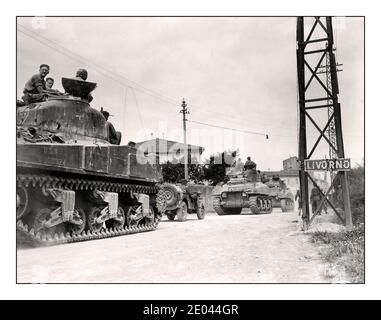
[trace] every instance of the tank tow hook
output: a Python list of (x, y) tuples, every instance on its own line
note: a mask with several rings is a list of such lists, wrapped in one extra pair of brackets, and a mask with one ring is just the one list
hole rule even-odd
[(49, 228), (60, 224), (64, 222), (68, 222), (74, 224), (82, 224), (83, 222), (77, 215), (74, 209), (75, 207), (75, 192), (71, 190), (55, 189), (51, 188), (42, 189), (45, 196), (50, 196), (56, 201), (61, 203), (61, 206), (52, 211), (48, 220), (44, 222), (44, 227)]
[(102, 201), (108, 204), (108, 205), (103, 208), (100, 215), (96, 220), (96, 223), (100, 224), (110, 219), (115, 219), (117, 218), (118, 210), (118, 193), (108, 192), (96, 190), (94, 195), (98, 196), (98, 198), (102, 199)]

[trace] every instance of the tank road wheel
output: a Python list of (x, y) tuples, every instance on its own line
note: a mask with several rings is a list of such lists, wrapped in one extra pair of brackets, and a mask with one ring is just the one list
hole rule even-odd
[(50, 218), (51, 213), (53, 210), (48, 208), (44, 208), (40, 210), (37, 213), (34, 218), (33, 223), (34, 232), (37, 234), (38, 232), (51, 235), (53, 237), (55, 233), (60, 233), (65, 231), (64, 228), (63, 224), (58, 225), (50, 228), (45, 226), (45, 222), (47, 222)]
[(89, 208), (87, 216), (87, 226), (88, 230), (95, 232), (99, 232), (102, 228), (103, 227), (103, 223), (98, 223), (97, 224), (96, 219), (101, 216), (101, 210), (99, 207), (95, 206)]
[(74, 215), (73, 219), (79, 222), (80, 219), (82, 222), (82, 224), (78, 224), (68, 223), (67, 226), (67, 232), (69, 232), (76, 235), (80, 235), (85, 228), (86, 224), (86, 216), (84, 210), (80, 208), (76, 208), (74, 211)]
[(186, 202), (182, 201), (178, 209), (177, 210), (177, 219), (180, 221), (185, 221), (187, 219), (188, 209)]
[(149, 214), (142, 219), (142, 224), (144, 225), (148, 225), (154, 222), (155, 216), (155, 212), (153, 206), (150, 206), (149, 209)]
[(201, 204), (197, 209), (197, 216), (199, 220), (200, 220), (204, 219), (205, 215), (205, 207), (203, 203), (201, 203)]
[(213, 208), (215, 212), (219, 215), (225, 215), (225, 213), (220, 204), (220, 198), (218, 197), (213, 197)]
[(138, 224), (137, 212), (136, 212), (139, 207), (139, 205), (136, 205), (129, 207), (126, 213), (126, 217), (125, 220), (128, 227), (137, 226)]
[(122, 207), (118, 207), (117, 217), (113, 219), (110, 219), (105, 222), (107, 228), (112, 228), (119, 229), (123, 228), (123, 227), (125, 223), (125, 213)]
[(17, 208), (16, 212), (16, 216), (17, 220), (23, 217), (25, 214), (26, 213), (29, 202), (29, 200), (28, 193), (25, 187), (17, 187), (16, 202), (16, 208)]
[(142, 211), (142, 206), (140, 205), (134, 205), (129, 208), (126, 214), (126, 220), (125, 220), (128, 227), (149, 224), (153, 222), (155, 217), (155, 212), (153, 206), (149, 206), (149, 214), (146, 216), (142, 218), (142, 214), (141, 209)]
[(252, 213), (253, 214), (259, 214), (260, 212), (260, 208), (258, 206), (257, 201), (257, 197), (250, 197), (249, 200), (249, 206)]
[(166, 213), (166, 215), (168, 219), (168, 220), (173, 221), (175, 219), (176, 213), (174, 213), (170, 211), (171, 212)]
[(272, 208), (273, 210), (272, 205), (272, 201), (269, 199), (265, 200), (267, 201), (267, 213), (270, 214), (272, 213)]

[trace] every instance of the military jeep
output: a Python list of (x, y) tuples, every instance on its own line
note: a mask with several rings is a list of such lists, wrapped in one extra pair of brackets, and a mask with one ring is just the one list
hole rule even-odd
[(195, 213), (200, 220), (204, 219), (205, 215), (205, 200), (203, 195), (205, 187), (204, 185), (190, 184), (185, 185), (183, 184), (178, 184), (164, 183), (161, 187), (164, 193), (165, 197), (166, 205), (166, 209), (165, 213), (168, 219), (173, 221), (177, 215), (177, 221), (184, 221), (187, 219), (188, 213)]

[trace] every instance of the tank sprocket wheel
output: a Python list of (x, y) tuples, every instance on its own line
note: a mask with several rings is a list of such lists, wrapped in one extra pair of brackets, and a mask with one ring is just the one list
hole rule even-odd
[(258, 206), (257, 201), (257, 197), (250, 197), (249, 200), (249, 206), (252, 214), (260, 214), (260, 208)]
[(187, 202), (182, 201), (180, 204), (179, 208), (177, 208), (177, 213), (176, 211), (178, 221), (186, 221), (188, 213), (188, 207), (186, 203)]
[(110, 219), (105, 222), (107, 228), (111, 228), (120, 229), (125, 225), (125, 213), (122, 207), (119, 206), (118, 209), (117, 213), (117, 217), (113, 219)]
[(17, 188), (16, 199), (16, 218), (19, 219), (23, 217), (26, 213), (28, 207), (29, 201), (28, 192), (26, 188), (22, 186), (18, 186)]
[(103, 223), (98, 223), (97, 224), (96, 219), (101, 216), (101, 208), (100, 208), (96, 206), (93, 206), (89, 208), (87, 214), (87, 222), (86, 222), (88, 230), (95, 232), (100, 232), (103, 226)]
[(203, 220), (205, 217), (205, 207), (203, 203), (201, 203), (199, 207), (197, 209), (197, 216), (199, 220)]

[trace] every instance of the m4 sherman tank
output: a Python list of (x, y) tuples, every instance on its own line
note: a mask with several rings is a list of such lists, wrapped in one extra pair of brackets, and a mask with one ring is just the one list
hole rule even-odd
[(245, 173), (240, 172), (229, 176), (228, 182), (222, 186), (220, 190), (213, 191), (212, 197), (213, 199), (213, 207), (218, 215), (236, 214), (240, 214), (243, 208), (249, 208), (253, 214), (257, 214), (272, 213), (272, 199), (270, 196), (270, 192), (269, 187), (262, 183), (263, 182), (256, 181), (255, 174), (253, 179), (248, 179)]
[(160, 221), (161, 213), (166, 207), (163, 195), (158, 194), (157, 182), (161, 179), (159, 168), (154, 162), (139, 154), (133, 144), (125, 145), (113, 145), (109, 143), (107, 122), (103, 115), (88, 104), (86, 97), (97, 87), (95, 83), (62, 77), (62, 84), (67, 94), (47, 97), (46, 101), (17, 107), (17, 231), (18, 241), (27, 242), (33, 245), (46, 245), (88, 240), (115, 236), (155, 229)]
[(162, 185), (161, 189), (164, 195), (166, 203), (166, 208), (165, 213), (169, 220), (174, 220), (176, 216), (179, 221), (186, 221), (188, 213), (195, 213), (200, 220), (204, 219), (205, 215), (205, 200), (203, 196), (204, 192), (205, 186), (201, 185), (191, 184), (186, 185), (180, 184), (176, 184), (166, 183)]
[(262, 178), (262, 182), (264, 182), (270, 189), (270, 195), (272, 198), (272, 203), (274, 208), (281, 208), (282, 212), (289, 212), (294, 210), (294, 196), (292, 192), (288, 189), (284, 181), (279, 178), (279, 176), (274, 176), (270, 179)]

